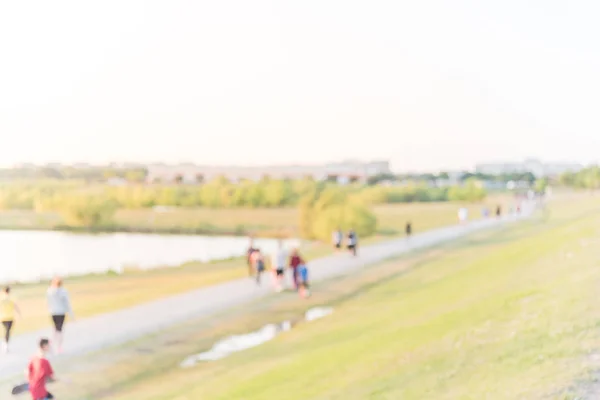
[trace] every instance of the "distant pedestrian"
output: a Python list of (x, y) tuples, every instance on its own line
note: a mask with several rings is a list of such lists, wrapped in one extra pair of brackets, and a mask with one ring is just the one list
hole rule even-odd
[(3, 291), (2, 296), (0, 300), (0, 319), (4, 328), (4, 338), (2, 344), (2, 353), (8, 353), (9, 349), (9, 344), (11, 332), (16, 317), (21, 315), (20, 310), (15, 300), (10, 295), (11, 290), (9, 286), (6, 286)]
[(262, 273), (264, 272), (265, 268), (264, 258), (260, 249), (254, 249), (251, 255), (251, 259), (250, 261), (257, 284), (260, 286)]
[(299, 286), (298, 290), (299, 294), (302, 298), (306, 298), (310, 296), (309, 274), (307, 265), (304, 263), (299, 265), (297, 273), (298, 273), (298, 286)]
[(354, 255), (352, 256), (356, 256), (357, 254), (358, 241), (356, 232), (352, 229), (348, 232), (347, 241), (348, 239), (347, 246), (348, 250)]
[(501, 215), (501, 207), (499, 204), (496, 209), (496, 217), (500, 217)]
[(409, 238), (412, 234), (412, 225), (410, 221), (409, 220), (406, 224), (405, 229), (406, 237)]
[(29, 390), (33, 400), (40, 400), (55, 399), (46, 389), (46, 382), (55, 381), (54, 372), (50, 363), (46, 357), (50, 350), (50, 343), (48, 339), (42, 338), (39, 343), (39, 353), (31, 359), (26, 372), (29, 385)]
[(254, 247), (254, 243), (252, 238), (250, 238), (249, 246), (247, 250), (247, 257), (248, 273), (250, 277), (253, 277), (255, 270), (252, 260), (252, 256), (255, 251), (258, 250)]
[(290, 267), (292, 271), (292, 276), (295, 289), (298, 290), (299, 286), (299, 276), (298, 269), (301, 265), (305, 264), (305, 262), (300, 255), (298, 249), (294, 249), (290, 258)]
[(56, 345), (56, 352), (61, 353), (63, 349), (63, 329), (67, 313), (73, 320), (75, 318), (68, 291), (63, 286), (63, 282), (61, 278), (55, 277), (52, 282), (47, 292), (47, 298), (48, 306), (52, 319), (54, 327), (54, 342)]
[(459, 223), (462, 224), (466, 223), (466, 222), (468, 218), (468, 209), (464, 207), (463, 207), (459, 209), (458, 214)]
[(287, 253), (285, 249), (281, 240), (279, 240), (277, 249), (274, 253), (271, 258), (271, 267), (274, 272), (275, 288), (277, 292), (281, 292), (283, 289), (284, 277), (285, 271), (287, 264)]
[(343, 234), (340, 228), (337, 229), (337, 230), (333, 232), (333, 244), (335, 249), (339, 251), (341, 249), (343, 238)]

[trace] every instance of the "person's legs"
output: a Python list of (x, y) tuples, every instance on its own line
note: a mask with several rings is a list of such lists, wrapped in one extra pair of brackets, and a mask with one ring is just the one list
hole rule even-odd
[(2, 321), (2, 324), (4, 328), (5, 332), (4, 341), (3, 339), (2, 347), (2, 351), (5, 353), (9, 352), (8, 351), (8, 344), (10, 339), (10, 335), (13, 323), (12, 319), (11, 321)]
[(299, 282), (298, 271), (298, 267), (292, 267), (292, 274), (293, 282), (295, 290), (298, 290), (299, 288)]
[(63, 337), (63, 327), (65, 319), (65, 315), (53, 315), (52, 318), (54, 325), (55, 330), (54, 335), (54, 342), (58, 353), (62, 353)]

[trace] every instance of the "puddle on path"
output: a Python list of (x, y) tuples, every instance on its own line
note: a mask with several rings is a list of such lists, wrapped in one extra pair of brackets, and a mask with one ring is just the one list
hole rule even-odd
[[(258, 330), (244, 334), (229, 336), (215, 343), (210, 350), (197, 354), (188, 357), (180, 363), (180, 367), (185, 368), (189, 368), (195, 366), (198, 362), (220, 360), (234, 353), (258, 346), (271, 340), (277, 336), (281, 332), (289, 331), (293, 326), (292, 321), (285, 321), (278, 324), (267, 324)], [(328, 316), (333, 312), (333, 308), (329, 307), (315, 307), (306, 311), (304, 318), (305, 321), (313, 321)]]

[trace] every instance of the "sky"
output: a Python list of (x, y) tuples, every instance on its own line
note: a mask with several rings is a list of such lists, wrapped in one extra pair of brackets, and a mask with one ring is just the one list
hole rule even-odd
[(525, 1), (402, 1), (306, 0), (300, 1), (236, 0), (202, 1), (109, 0), (100, 2), (32, 1), (0, 2), (0, 166), (21, 162), (103, 163), (114, 161), (252, 165), (326, 162), (347, 159), (390, 159), (394, 170), (440, 170), (469, 168), (478, 162), (538, 158), (548, 161), (597, 162), (600, 157), (600, 43), (600, 2), (540, 0)]

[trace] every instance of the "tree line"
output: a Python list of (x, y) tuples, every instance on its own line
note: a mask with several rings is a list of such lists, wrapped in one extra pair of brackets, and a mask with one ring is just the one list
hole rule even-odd
[(326, 230), (339, 223), (343, 229), (352, 225), (360, 235), (368, 235), (376, 225), (369, 207), (376, 204), (441, 201), (479, 201), (485, 197), (485, 191), (474, 179), (458, 187), (442, 188), (430, 187), (421, 183), (414, 183), (401, 186), (372, 186), (359, 184), (341, 185), (309, 179), (295, 180), (283, 180), (265, 179), (259, 182), (247, 181), (232, 183), (222, 177), (202, 185), (142, 185), (111, 186), (103, 184), (92, 184), (81, 181), (65, 181), (55, 180), (14, 182), (0, 185), (0, 209), (17, 209), (60, 213), (69, 226), (94, 227), (109, 223), (117, 209), (141, 209), (162, 206), (172, 207), (251, 208), (299, 207), (304, 222), (309, 221), (311, 227), (303, 230), (304, 238), (322, 238)]
[(600, 189), (600, 166), (595, 165), (585, 168), (578, 172), (567, 172), (562, 174), (559, 178), (559, 183), (564, 186), (581, 189), (595, 190)]

